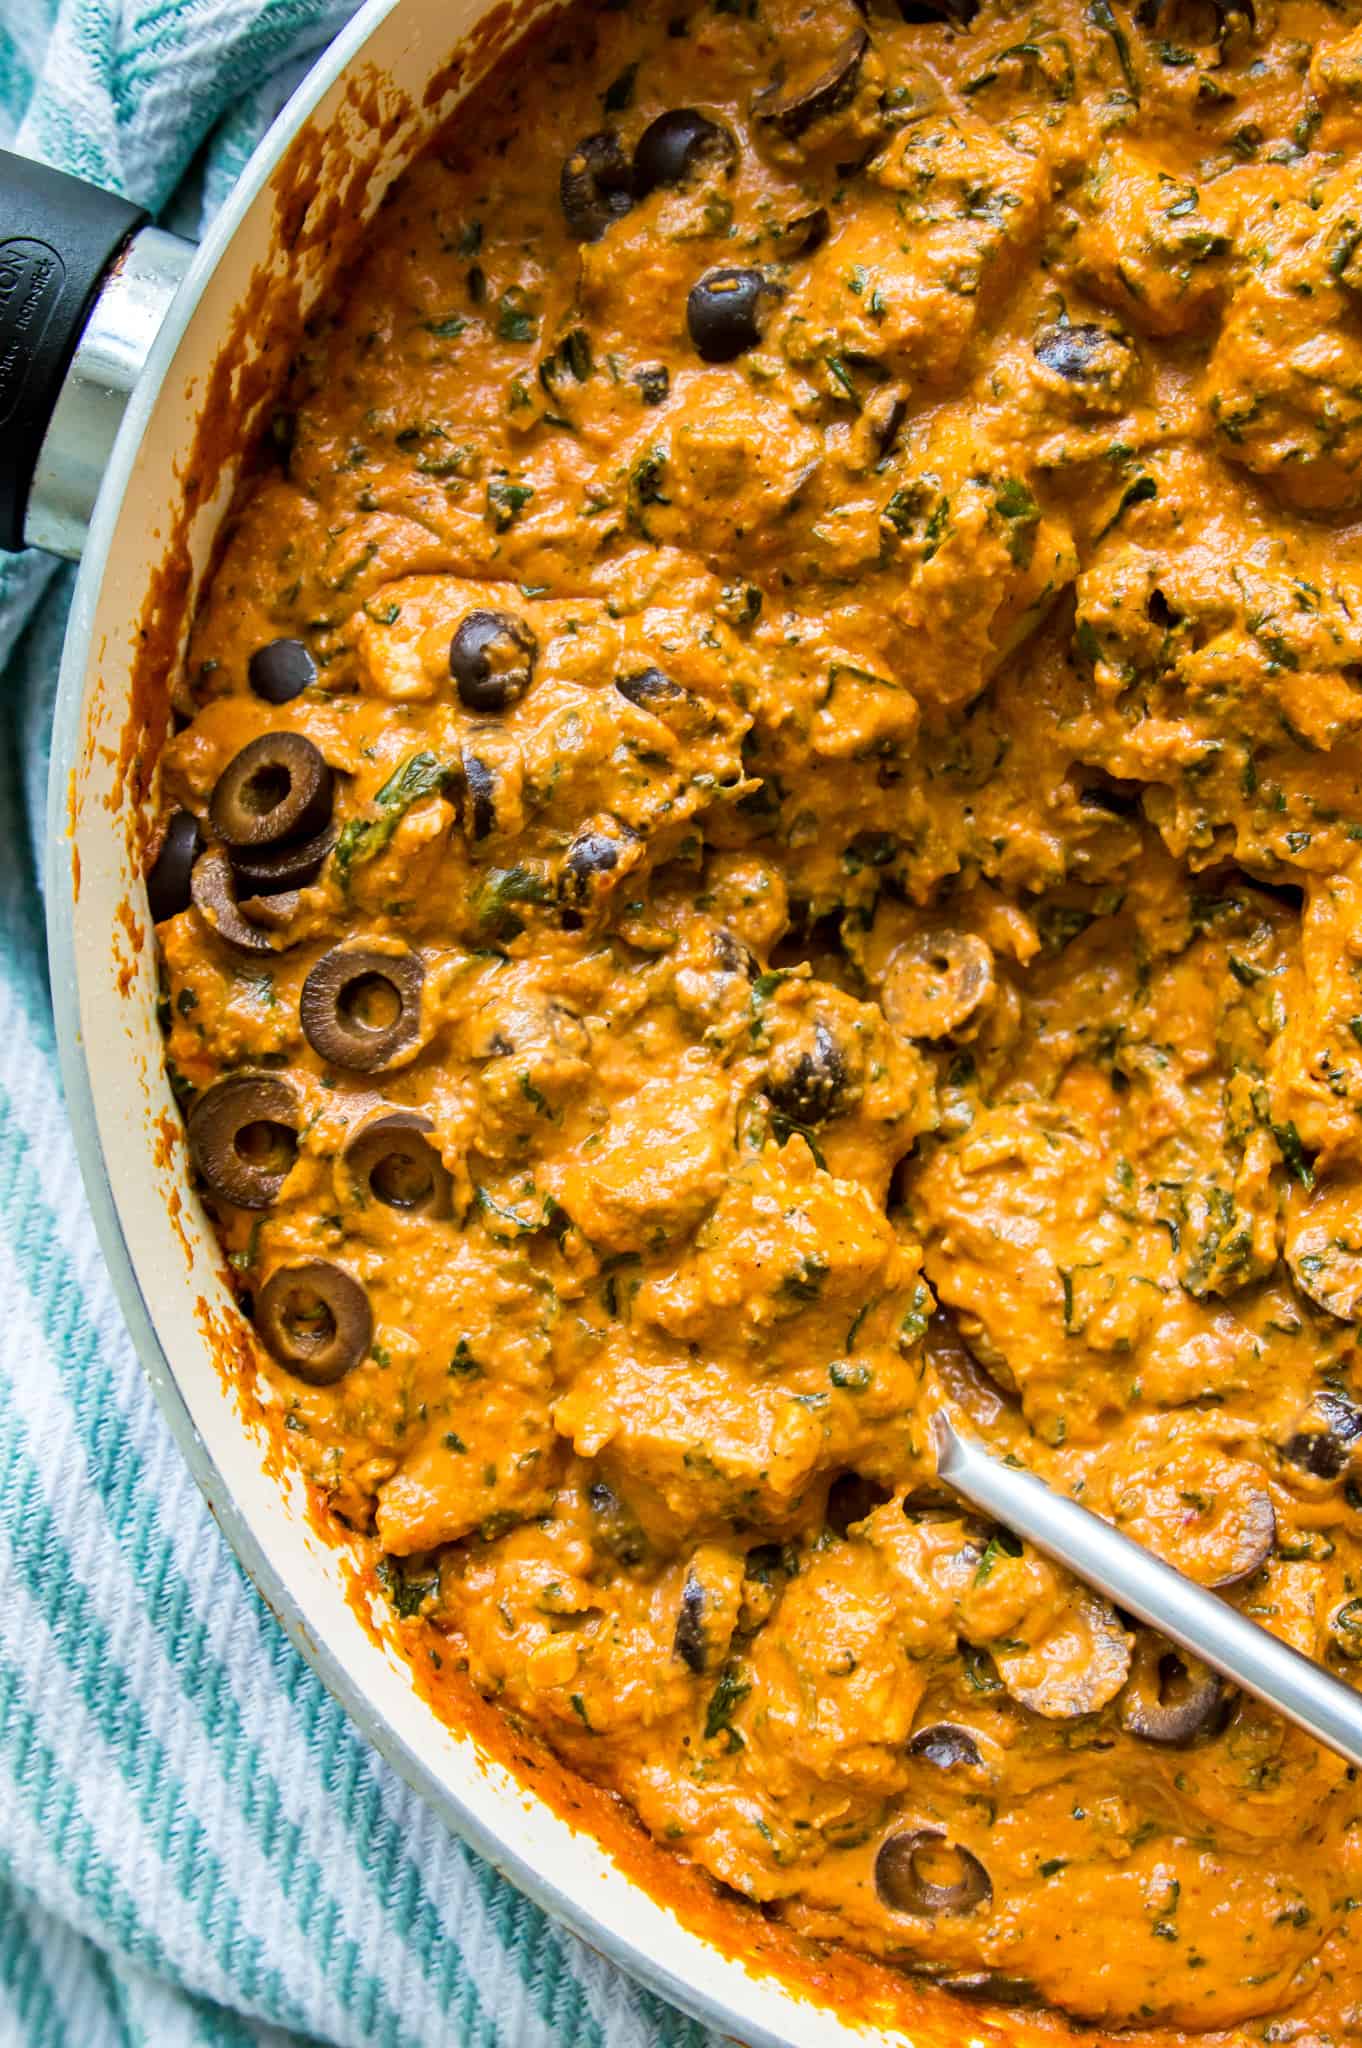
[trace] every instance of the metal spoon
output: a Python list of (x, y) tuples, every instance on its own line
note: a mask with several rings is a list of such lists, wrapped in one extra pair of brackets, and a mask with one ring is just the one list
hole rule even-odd
[(1056, 1493), (1035, 1475), (1002, 1461), (959, 1434), (943, 1414), (932, 1423), (940, 1479), (964, 1500), (1007, 1527), (1166, 1638), (1278, 1712), (1354, 1765), (1362, 1766), (1362, 1696), (1214, 1594), (1202, 1588), (1077, 1503)]

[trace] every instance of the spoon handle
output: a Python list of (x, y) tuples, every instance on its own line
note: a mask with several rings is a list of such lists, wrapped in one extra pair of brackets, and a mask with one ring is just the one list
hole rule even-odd
[(1220, 1598), (1197, 1585), (1076, 1502), (1055, 1492), (1035, 1475), (1001, 1460), (958, 1433), (944, 1415), (937, 1415), (932, 1426), (940, 1479), (967, 1502), (1019, 1535), (1160, 1634), (1281, 1714), (1351, 1763), (1362, 1767), (1362, 1696)]

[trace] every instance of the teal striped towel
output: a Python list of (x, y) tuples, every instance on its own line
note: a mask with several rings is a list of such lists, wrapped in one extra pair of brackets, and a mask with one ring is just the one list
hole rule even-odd
[[(702, 2048), (707, 2037), (561, 1933), (460, 1845), (359, 1738), (282, 1635), (236, 1564), (181, 1462), (132, 1354), (85, 1209), (57, 1082), (39, 899), (47, 737), (70, 575), (32, 557), (0, 566), (0, 1373), (0, 2048), (180, 2048), (318, 2040), (365, 2048)], [(0, 142), (75, 170), (158, 209), (171, 225), (196, 234), (313, 55), (350, 11), (345, 0), (0, 0)]]

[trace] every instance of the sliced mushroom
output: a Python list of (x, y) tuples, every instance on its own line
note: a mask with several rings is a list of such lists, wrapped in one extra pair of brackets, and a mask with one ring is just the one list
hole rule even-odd
[(190, 1155), (200, 1176), (214, 1194), (244, 1209), (263, 1210), (274, 1204), (294, 1161), (298, 1133), (303, 1119), (298, 1091), (292, 1082), (278, 1074), (238, 1074), (215, 1083), (196, 1099), (186, 1121)]
[(600, 239), (614, 221), (622, 217), (633, 206), (633, 181), (631, 167), (616, 133), (606, 130), (585, 137), (572, 148), (563, 163), (560, 178), (560, 203), (569, 232), (579, 241), (593, 242)]
[(1353, 1180), (1340, 1180), (1317, 1188), (1306, 1200), (1294, 1197), (1288, 1209), (1284, 1254), (1296, 1286), (1309, 1300), (1339, 1320), (1350, 1323), (1362, 1322), (1362, 1185)]
[(338, 829), (334, 822), (329, 822), (305, 841), (258, 849), (233, 849), (229, 855), (237, 886), (266, 897), (303, 888), (312, 883), (338, 840)]
[(1039, 1644), (1014, 1651), (998, 1644), (989, 1647), (1005, 1689), (1022, 1707), (1049, 1719), (1070, 1719), (1096, 1712), (1116, 1696), (1128, 1678), (1131, 1664), (1131, 1640), (1108, 1601), (1083, 1591), (1060, 1623)]
[(182, 912), (190, 904), (192, 871), (203, 844), (197, 819), (189, 811), (181, 810), (173, 814), (167, 825), (156, 857), (146, 875), (148, 904), (153, 922), (160, 923)]
[(931, 1826), (897, 1831), (884, 1839), (875, 1857), (874, 1882), (879, 1899), (893, 1913), (923, 1918), (968, 1914), (992, 1899), (992, 1883), (986, 1868), (972, 1852), (951, 1840), (943, 1830)]
[(373, 1320), (368, 1294), (359, 1281), (343, 1267), (325, 1259), (313, 1259), (277, 1268), (260, 1290), (255, 1317), (258, 1333), (275, 1359), (298, 1377), (314, 1385), (332, 1384), (364, 1359), (372, 1342)]
[(980, 936), (964, 931), (944, 927), (911, 937), (893, 951), (884, 971), (881, 1004), (891, 1023), (908, 1037), (935, 1040), (960, 1035), (975, 1021), (996, 990), (992, 950)]
[(914, 1733), (908, 1744), (908, 1755), (926, 1760), (943, 1771), (959, 1767), (976, 1768), (981, 1765), (981, 1754), (974, 1736), (968, 1729), (950, 1722), (939, 1722), (927, 1725)]
[(1336, 1389), (1326, 1387), (1317, 1393), (1297, 1428), (1282, 1447), (1283, 1458), (1311, 1477), (1330, 1482), (1337, 1479), (1349, 1463), (1354, 1446), (1362, 1435), (1362, 1411), (1345, 1395)]
[(430, 1138), (435, 1126), (423, 1112), (409, 1108), (383, 1108), (360, 1124), (346, 1139), (341, 1158), (361, 1190), (387, 1207), (415, 1215), (432, 1216), (446, 1213), (450, 1205), (451, 1177)]
[(257, 897), (238, 904), (230, 861), (225, 848), (211, 848), (199, 856), (191, 875), (192, 901), (214, 933), (234, 951), (251, 956), (268, 956), (286, 949), (287, 939), (283, 942), (270, 931), (285, 931), (299, 904), (296, 891), (287, 891), (269, 899)]
[(1236, 1502), (1236, 1513), (1231, 1540), (1231, 1551), (1222, 1574), (1210, 1582), (1214, 1588), (1223, 1588), (1239, 1584), (1261, 1569), (1273, 1552), (1277, 1533), (1275, 1512), (1268, 1494), (1260, 1489), (1253, 1489)]
[(795, 140), (820, 120), (842, 109), (856, 93), (861, 66), (871, 43), (867, 31), (858, 25), (841, 41), (826, 64), (815, 61), (792, 76), (783, 75), (754, 97), (752, 108), (754, 119), (776, 128), (785, 137)]
[(230, 847), (255, 849), (312, 838), (330, 819), (333, 801), (333, 774), (317, 747), (300, 733), (280, 731), (263, 734), (240, 750), (219, 776), (210, 801), (210, 818), (216, 832)]
[(1230, 1695), (1219, 1675), (1156, 1635), (1141, 1632), (1136, 1644), (1130, 1676), (1120, 1699), (1120, 1719), (1126, 1731), (1144, 1740), (1174, 1747), (1186, 1747), (1199, 1738), (1219, 1732), (1228, 1711)]
[(321, 1059), (351, 1072), (378, 1073), (396, 1064), (419, 1040), (424, 969), (420, 956), (410, 951), (392, 953), (362, 942), (345, 942), (331, 949), (311, 968), (302, 988), (299, 1015), (305, 1037)]
[(858, 1094), (841, 1048), (826, 1025), (818, 1019), (809, 1044), (796, 1040), (780, 1048), (773, 1056), (764, 1089), (774, 1111), (795, 1125), (815, 1127), (850, 1107)]

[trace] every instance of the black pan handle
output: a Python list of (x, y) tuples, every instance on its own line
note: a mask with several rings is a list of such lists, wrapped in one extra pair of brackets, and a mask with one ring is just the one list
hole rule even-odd
[(0, 548), (16, 550), (22, 546), (29, 494), (42, 443), (92, 306), (106, 278), (136, 230), (149, 219), (143, 209), (46, 166), (0, 150)]

